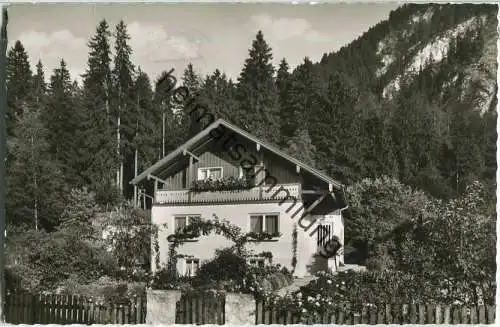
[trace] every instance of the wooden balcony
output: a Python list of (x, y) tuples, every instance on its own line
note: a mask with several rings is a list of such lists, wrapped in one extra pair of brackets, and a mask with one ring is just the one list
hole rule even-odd
[(279, 202), (287, 198), (290, 200), (295, 199), (300, 200), (301, 194), (301, 185), (296, 183), (294, 184), (279, 184), (273, 187), (269, 190), (269, 186), (264, 186), (248, 189), (225, 191), (214, 191), (196, 192), (188, 190), (178, 190), (174, 191), (164, 190), (157, 190), (155, 197), (155, 204), (194, 204), (217, 203), (259, 202)]

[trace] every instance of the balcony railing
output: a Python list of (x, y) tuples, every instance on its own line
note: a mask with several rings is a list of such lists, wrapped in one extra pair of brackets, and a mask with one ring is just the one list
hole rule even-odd
[(155, 200), (155, 204), (178, 204), (211, 203), (249, 202), (256, 201), (281, 201), (287, 198), (293, 198), (300, 199), (301, 191), (301, 184), (279, 184), (269, 189), (270, 186), (264, 186), (248, 189), (225, 191), (214, 191), (196, 192), (188, 190), (178, 190), (174, 191), (164, 190), (157, 190)]

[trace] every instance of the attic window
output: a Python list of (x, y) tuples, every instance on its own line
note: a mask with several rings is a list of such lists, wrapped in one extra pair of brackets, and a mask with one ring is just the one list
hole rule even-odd
[(222, 167), (212, 167), (210, 168), (199, 168), (198, 171), (198, 180), (208, 180), (206, 179), (216, 180), (221, 179), (223, 176), (223, 171)]

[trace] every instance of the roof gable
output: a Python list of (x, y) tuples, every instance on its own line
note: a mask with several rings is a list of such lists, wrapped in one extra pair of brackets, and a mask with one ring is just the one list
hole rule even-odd
[[(257, 148), (261, 147), (275, 154), (296, 165), (320, 179), (331, 185), (338, 190), (342, 190), (345, 185), (333, 179), (316, 169), (292, 157), (275, 147), (264, 142), (247, 132), (227, 122), (222, 119), (218, 119), (176, 149), (144, 171), (130, 182), (132, 184), (137, 184), (143, 181), (152, 175), (164, 170), (179, 158), (186, 155), (191, 149), (202, 146), (216, 139), (229, 138), (236, 136), (243, 137), (252, 142), (256, 143)], [(238, 144), (233, 144), (233, 147), (238, 147)]]

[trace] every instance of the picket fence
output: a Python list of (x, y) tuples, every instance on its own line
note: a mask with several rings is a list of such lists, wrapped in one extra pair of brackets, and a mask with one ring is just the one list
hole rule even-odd
[(145, 323), (146, 309), (146, 299), (139, 297), (135, 298), (128, 304), (105, 304), (101, 302), (97, 302), (90, 298), (80, 296), (64, 295), (20, 294), (7, 294), (5, 304), (5, 308), (6, 322), (14, 324), (141, 324)]
[[(336, 305), (332, 307), (329, 314), (319, 314), (305, 318), (293, 312), (268, 305), (261, 300), (256, 300), (255, 305), (255, 324), (343, 324), (347, 325), (364, 324), (495, 324), (495, 305), (467, 306), (456, 306), (433, 304), (385, 304), (373, 306), (351, 307), (347, 305)], [(135, 298), (127, 304), (104, 304), (82, 296), (60, 295), (7, 294), (5, 305), (6, 322), (13, 324), (144, 324), (146, 316), (146, 299), (141, 297)], [(203, 296), (199, 294), (183, 294), (176, 306), (176, 324), (225, 324), (225, 296)]]
[(365, 324), (495, 324), (495, 306), (456, 306), (432, 304), (386, 304), (371, 306), (363, 306), (360, 308), (350, 308), (346, 305), (342, 306), (338, 305), (333, 307), (329, 314), (317, 314), (313, 316), (304, 316), (305, 318), (301, 318), (298, 314), (285, 310), (281, 310), (268, 304), (267, 307), (263, 301), (256, 301), (256, 324), (342, 324), (346, 325)]

